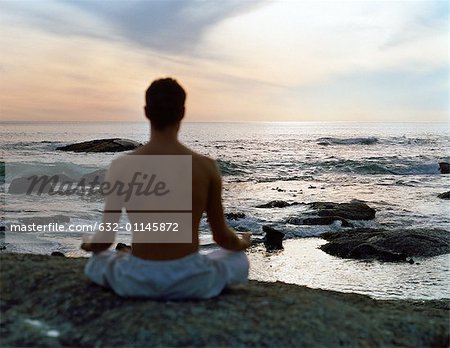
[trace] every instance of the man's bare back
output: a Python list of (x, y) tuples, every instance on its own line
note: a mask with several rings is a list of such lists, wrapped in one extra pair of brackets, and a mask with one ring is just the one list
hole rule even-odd
[(144, 259), (163, 260), (180, 258), (192, 253), (197, 252), (199, 247), (199, 240), (198, 231), (200, 222), (203, 212), (207, 211), (211, 212), (212, 206), (208, 210), (208, 197), (214, 182), (220, 181), (220, 177), (215, 162), (211, 159), (195, 152), (178, 142), (167, 144), (156, 144), (148, 143), (134, 151), (131, 155), (192, 155), (192, 243), (135, 243), (131, 246), (133, 255)]

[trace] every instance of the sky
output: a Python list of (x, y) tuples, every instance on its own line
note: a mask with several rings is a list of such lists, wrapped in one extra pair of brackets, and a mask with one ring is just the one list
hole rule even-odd
[(0, 0), (0, 120), (17, 121), (143, 121), (144, 91), (153, 80), (163, 77), (174, 77), (187, 90), (186, 121), (357, 121), (380, 122), (449, 122), (449, 1), (295, 1), (198, 0), (188, 1), (128, 0), (94, 1)]

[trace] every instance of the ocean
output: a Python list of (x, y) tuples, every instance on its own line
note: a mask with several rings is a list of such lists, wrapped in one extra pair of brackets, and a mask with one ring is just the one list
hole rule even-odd
[[(284, 231), (287, 238), (298, 239), (313, 237), (330, 230), (337, 231), (345, 229), (337, 222), (329, 226), (298, 226), (285, 223), (289, 217), (300, 216), (307, 209), (307, 205), (297, 205), (284, 208), (262, 209), (255, 207), (273, 200), (308, 203), (319, 201), (346, 202), (356, 199), (364, 201), (376, 210), (376, 220), (355, 222), (355, 227), (386, 228), (440, 228), (450, 231), (450, 208), (448, 202), (437, 198), (438, 194), (450, 190), (449, 176), (440, 174), (438, 162), (450, 162), (450, 130), (447, 123), (363, 123), (282, 122), (276, 123), (184, 123), (180, 131), (180, 140), (196, 151), (217, 159), (224, 180), (223, 193), (225, 212), (245, 212), (245, 218), (228, 222), (237, 230), (248, 230), (257, 235), (262, 235), (261, 225), (270, 224)], [(102, 219), (102, 200), (87, 201), (76, 197), (56, 197), (53, 202), (44, 206), (35, 203), (30, 210), (30, 203), (4, 194), (12, 178), (29, 174), (48, 174), (61, 173), (74, 178), (106, 167), (121, 153), (74, 153), (57, 151), (58, 146), (89, 140), (105, 138), (126, 138), (141, 142), (148, 141), (149, 127), (147, 123), (90, 123), (48, 122), (34, 123), (2, 122), (0, 144), (5, 171), (5, 183), (2, 183), (4, 202), (2, 224), (19, 222), (30, 217), (70, 216), (70, 224), (91, 224)], [(57, 250), (72, 256), (86, 255), (79, 248), (82, 232), (64, 233), (33, 232), (21, 234), (6, 247), (8, 251), (46, 253)], [(438, 265), (428, 265), (426, 270), (432, 279), (438, 279), (432, 290), (408, 297), (448, 297), (448, 255), (439, 258)], [(207, 246), (212, 243), (205, 216), (201, 224), (200, 236), (202, 245)], [(124, 232), (118, 235), (118, 241), (130, 242), (130, 235)], [(321, 287), (341, 290), (324, 282)], [(352, 290), (348, 283), (345, 288)]]

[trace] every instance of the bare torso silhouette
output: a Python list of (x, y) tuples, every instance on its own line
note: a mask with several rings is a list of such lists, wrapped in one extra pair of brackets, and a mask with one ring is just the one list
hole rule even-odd
[(198, 233), (199, 225), (203, 212), (208, 211), (208, 205), (214, 198), (211, 194), (210, 190), (212, 181), (219, 175), (214, 161), (189, 149), (180, 143), (175, 143), (158, 145), (149, 143), (133, 151), (131, 155), (192, 155), (192, 243), (133, 243), (132, 248), (132, 254), (143, 259), (162, 260), (177, 259), (198, 251), (199, 247), (199, 237)]

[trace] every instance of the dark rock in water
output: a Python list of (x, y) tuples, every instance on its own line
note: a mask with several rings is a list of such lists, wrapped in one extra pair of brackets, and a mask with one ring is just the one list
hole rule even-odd
[(115, 250), (120, 251), (131, 251), (131, 246), (127, 245), (123, 243), (118, 243), (116, 246)]
[(51, 253), (51, 256), (65, 257), (64, 253), (57, 251), (55, 251)]
[(356, 229), (351, 231), (339, 232), (327, 232), (320, 236), (329, 242), (321, 247), (322, 250), (332, 255), (344, 258), (367, 259), (379, 259), (385, 261), (395, 261), (404, 260), (408, 257), (416, 256), (427, 257), (450, 253), (450, 234), (448, 231), (436, 229), (413, 229), (409, 230), (405, 229), (395, 230), (371, 229)]
[(258, 208), (283, 208), (289, 206), (297, 205), (301, 203), (296, 202), (292, 203), (289, 203), (285, 201), (279, 200), (269, 201), (268, 203), (256, 206)]
[(367, 259), (374, 258), (378, 259), (382, 261), (392, 262), (399, 261), (406, 261), (406, 255), (402, 253), (393, 252), (387, 249), (380, 247), (367, 243), (362, 243), (351, 249), (347, 257), (357, 259)]
[(1, 225), (3, 226), (0, 226), (0, 250), (2, 250), (6, 249), (5, 240), (5, 230), (6, 230), (5, 226)]
[(267, 251), (280, 250), (284, 249), (283, 248), (282, 241), (284, 237), (284, 233), (275, 229), (270, 226), (266, 225), (265, 225), (261, 227), (265, 233), (264, 244), (266, 248)]
[(375, 218), (375, 210), (364, 203), (353, 199), (350, 203), (344, 203), (322, 202), (315, 202), (310, 204), (311, 208), (317, 210), (319, 216), (330, 216), (339, 217), (344, 219), (355, 220), (371, 220)]
[(329, 225), (338, 220), (342, 222), (342, 227), (353, 227), (353, 225), (345, 219), (341, 217), (337, 216), (326, 216), (324, 217), (314, 217), (302, 218), (292, 217), (287, 220), (287, 224), (288, 223), (296, 225)]
[(231, 212), (233, 213), (226, 213), (225, 216), (228, 220), (238, 220), (246, 217), (245, 213), (239, 212), (235, 212), (237, 213)]
[(450, 164), (445, 162), (440, 162), (439, 165), (441, 174), (449, 174), (450, 172)]
[(450, 191), (448, 191), (443, 193), (442, 193), (437, 196), (438, 198), (448, 200), (450, 199)]
[(24, 224), (29, 224), (46, 225), (50, 223), (66, 223), (70, 222), (70, 217), (66, 215), (57, 214), (59, 215), (57, 215), (45, 217), (40, 216), (19, 218), (19, 221)]
[(52, 190), (57, 191), (60, 186), (66, 184), (73, 184), (78, 181), (63, 174), (56, 174), (54, 175), (40, 175), (14, 178), (11, 182), (7, 192), (10, 194), (31, 194), (44, 193), (48, 193)]
[(4, 161), (0, 161), (0, 184), (4, 184), (5, 180), (5, 163)]
[(89, 141), (67, 145), (66, 146), (58, 147), (57, 150), (65, 151), (82, 152), (119, 152), (132, 150), (142, 145), (142, 144), (132, 140), (116, 138), (110, 139), (102, 139)]

